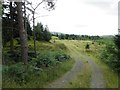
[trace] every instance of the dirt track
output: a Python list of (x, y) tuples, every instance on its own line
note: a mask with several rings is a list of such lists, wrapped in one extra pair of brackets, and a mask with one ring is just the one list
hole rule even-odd
[(97, 65), (90, 57), (86, 57), (86, 59), (90, 65), (92, 70), (91, 84), (90, 88), (105, 88), (104, 84), (103, 75), (101, 70)]
[(68, 43), (64, 43), (68, 48), (71, 54), (72, 58), (74, 58), (75, 62), (76, 60), (75, 64), (72, 69), (60, 78), (52, 83), (48, 85), (48, 88), (70, 88), (68, 87), (67, 86), (70, 81), (71, 81), (82, 71), (84, 63), (83, 62), (81, 59), (81, 57), (82, 56), (83, 59), (84, 57), (84, 60), (88, 62), (88, 63), (91, 67), (92, 74), (91, 77), (90, 88), (105, 88), (103, 77), (102, 71), (101, 70), (98, 65), (93, 61), (95, 60), (93, 60), (88, 56), (82, 55), (82, 53), (80, 57), (80, 55), (79, 51), (74, 48), (76, 48), (75, 45), (71, 45)]
[(82, 69), (83, 65), (82, 61), (78, 60), (76, 60), (75, 64), (72, 69), (68, 72), (62, 77), (57, 80), (49, 85), (48, 84), (48, 88), (67, 88), (66, 85), (76, 77)]

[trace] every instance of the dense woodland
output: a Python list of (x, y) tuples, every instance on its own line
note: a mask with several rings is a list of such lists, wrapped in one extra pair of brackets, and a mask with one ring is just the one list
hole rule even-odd
[[(2, 7), (0, 7), (2, 11), (2, 43), (3, 47), (2, 54), (3, 74), (3, 87), (32, 87), (43, 87), (45, 81), (45, 84), (57, 78), (62, 74), (69, 70), (72, 67), (70, 66), (63, 68), (66, 64), (67, 63), (73, 63), (72, 59), (68, 53), (68, 48), (62, 43), (57, 43), (57, 41), (63, 40), (67, 40), (90, 41), (93, 43), (87, 43), (84, 47), (84, 49), (87, 49), (88, 54), (91, 48), (91, 45), (94, 45), (94, 43), (98, 43), (100, 45), (104, 45), (104, 47), (100, 52), (100, 54), (96, 55), (102, 62), (106, 63), (114, 70), (118, 72), (120, 71), (120, 35), (110, 36), (93, 36), (85, 35), (79, 34), (81, 35), (70, 34), (54, 33), (49, 31), (49, 26), (45, 25), (44, 25), (40, 22), (38, 22), (33, 28), (30, 24), (30, 22), (28, 19), (25, 15), (25, 2), (12, 2), (6, 1), (8, 2), (2, 2)], [(48, 7), (49, 10), (53, 9), (55, 4), (52, 2), (48, 0), (49, 1), (46, 1), (49, 8)], [(51, 78), (44, 77), (49, 73), (50, 77), (54, 76), (51, 80)], [(40, 77), (45, 76), (41, 79), (42, 78), (37, 79), (39, 75)], [(64, 71), (60, 71), (61, 69), (62, 67)], [(56, 71), (58, 74), (55, 76)], [(34, 84), (33, 81), (37, 81)], [(40, 86), (35, 86), (37, 85), (42, 85)], [(51, 72), (54, 71), (54, 73)], [(38, 83), (40, 84), (35, 84)]]

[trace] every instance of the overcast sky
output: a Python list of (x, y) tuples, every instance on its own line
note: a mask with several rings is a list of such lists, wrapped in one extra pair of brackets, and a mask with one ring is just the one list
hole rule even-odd
[[(36, 24), (37, 22), (41, 22), (45, 25), (48, 25), (50, 31), (55, 32), (59, 32), (71, 34), (89, 35), (114, 35), (118, 33), (118, 1), (120, 0), (57, 0), (56, 6), (55, 10), (49, 12), (49, 11), (43, 9), (44, 4), (39, 6), (36, 11), (37, 12), (35, 16), (36, 17), (46, 15), (50, 15), (48, 16), (36, 18)], [(39, 3), (41, 1), (39, 0), (28, 0), (31, 1), (35, 4)]]

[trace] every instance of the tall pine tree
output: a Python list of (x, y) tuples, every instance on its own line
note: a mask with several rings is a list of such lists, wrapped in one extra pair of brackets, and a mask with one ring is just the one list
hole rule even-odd
[(28, 51), (27, 38), (27, 33), (24, 28), (24, 24), (23, 15), (22, 6), (22, 2), (16, 2), (17, 6), (18, 18), (18, 25), (19, 29), (18, 27), (19, 31), (20, 38), (21, 46), (21, 51), (22, 59), (25, 65), (26, 63), (27, 65), (28, 60), (27, 62), (28, 58)]

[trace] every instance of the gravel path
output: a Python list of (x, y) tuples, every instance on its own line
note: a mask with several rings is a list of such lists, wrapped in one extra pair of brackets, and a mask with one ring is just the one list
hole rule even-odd
[[(68, 45), (70, 43), (65, 43), (67, 47), (67, 44), (69, 47), (68, 48), (70, 51), (71, 52), (76, 55), (73, 56), (75, 56), (74, 58), (76, 62), (75, 63), (75, 64), (71, 70), (69, 71), (63, 76), (49, 85), (48, 86), (47, 88), (67, 88), (66, 86), (70, 81), (74, 80), (74, 79), (80, 72), (81, 71), (83, 70), (83, 66), (84, 64), (80, 59), (79, 55), (80, 55), (79, 51), (74, 49), (76, 47), (73, 45), (70, 46)], [(91, 74), (92, 78), (91, 76), (90, 88), (105, 88), (104, 84), (103, 75), (102, 71), (101, 70), (98, 65), (94, 62), (94, 60), (88, 56), (84, 55), (81, 56), (83, 57), (85, 61), (89, 61), (87, 62), (89, 63), (91, 67), (92, 75)]]
[(62, 77), (49, 85), (48, 86), (47, 88), (66, 88), (66, 85), (71, 81), (79, 74), (82, 69), (83, 65), (82, 61), (78, 60), (76, 60), (75, 64), (71, 70), (69, 71)]
[[(48, 86), (47, 88), (67, 88), (66, 85), (76, 77), (80, 72), (81, 71), (82, 71), (83, 66), (83, 62), (79, 60), (76, 60), (76, 62), (72, 69), (68, 72), (62, 77), (55, 81), (49, 85)], [(101, 70), (91, 58), (86, 56), (85, 58), (87, 62), (88, 60), (89, 65), (90, 64), (92, 72), (91, 79), (90, 88), (105, 88), (104, 83), (102, 72)]]
[(103, 75), (101, 69), (93, 62), (89, 61), (90, 65), (91, 63), (92, 69), (92, 77), (91, 84), (91, 88), (105, 88), (104, 84)]
[(87, 57), (85, 57), (89, 64), (90, 64), (92, 72), (91, 83), (90, 89), (91, 88), (105, 88), (104, 84), (103, 75), (102, 71), (101, 70), (98, 66), (91, 58), (86, 56)]

